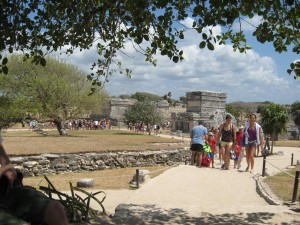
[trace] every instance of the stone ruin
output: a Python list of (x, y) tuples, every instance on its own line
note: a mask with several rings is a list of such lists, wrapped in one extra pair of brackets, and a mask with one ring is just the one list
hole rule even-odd
[(124, 119), (124, 115), (128, 107), (135, 104), (138, 101), (135, 99), (126, 99), (116, 98), (112, 98), (110, 104), (110, 111), (109, 115), (111, 119), (112, 118), (119, 121), (123, 121)]
[(213, 128), (217, 128), (220, 124), (224, 122), (224, 118), (226, 113), (225, 109), (226, 105), (225, 106), (227, 95), (226, 93), (215, 92), (205, 91), (199, 91), (197, 92), (187, 92), (186, 95), (187, 104), (187, 108), (186, 112), (182, 113), (171, 113), (171, 131), (174, 132), (179, 130), (185, 133), (191, 132), (192, 128), (197, 125), (199, 120), (203, 120), (205, 122), (205, 126), (209, 129)]
[[(128, 107), (135, 104), (138, 100), (129, 98), (125, 99), (119, 98), (112, 98), (110, 104), (110, 108), (109, 117), (113, 119), (114, 120), (116, 124), (113, 125), (122, 126), (124, 125), (124, 115)], [(161, 100), (157, 102), (152, 103), (155, 104), (159, 113), (161, 114), (164, 119), (167, 118), (168, 118), (169, 112), (169, 106), (170, 108), (168, 101), (164, 100)]]

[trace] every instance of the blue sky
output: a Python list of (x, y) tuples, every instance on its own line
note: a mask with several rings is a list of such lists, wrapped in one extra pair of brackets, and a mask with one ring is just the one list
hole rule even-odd
[[(133, 75), (130, 79), (123, 75), (116, 74), (110, 77), (108, 83), (104, 86), (110, 95), (133, 94), (136, 92), (148, 92), (162, 96), (170, 92), (172, 93), (172, 98), (177, 99), (181, 96), (185, 96), (186, 92), (195, 91), (210, 91), (223, 92), (227, 93), (227, 102), (241, 101), (248, 102), (260, 102), (269, 101), (282, 104), (291, 104), (296, 101), (300, 101), (300, 79), (294, 80), (293, 76), (288, 75), (286, 71), (289, 67), (290, 63), (296, 60), (300, 60), (300, 56), (292, 53), (285, 53), (279, 54), (274, 51), (272, 44), (263, 44), (257, 43), (254, 37), (248, 36), (249, 43), (253, 48), (245, 53), (234, 52), (230, 44), (218, 46), (212, 51), (205, 49), (199, 49), (198, 45), (201, 41), (201, 37), (193, 31), (186, 31), (184, 40), (180, 42), (179, 46), (184, 52), (184, 61), (175, 64), (166, 57), (157, 56), (158, 63), (156, 67), (146, 62), (142, 56), (135, 52), (133, 48), (129, 45), (126, 47), (126, 51), (131, 57), (120, 55), (118, 59), (122, 61), (125, 69), (127, 67), (133, 71)], [(97, 58), (97, 54), (96, 49), (91, 49), (87, 51), (78, 52), (71, 56), (66, 58), (66, 61), (77, 66), (88, 73), (91, 65)], [(244, 24), (244, 30), (250, 35), (253, 31), (253, 27)], [(181, 22), (188, 26), (193, 22), (190, 18)], [(217, 26), (213, 29), (215, 34), (220, 33), (222, 28)], [(254, 17), (251, 22), (255, 24), (260, 18)]]

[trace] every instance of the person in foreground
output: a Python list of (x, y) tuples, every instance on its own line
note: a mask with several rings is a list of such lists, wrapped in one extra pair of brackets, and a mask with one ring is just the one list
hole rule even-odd
[(255, 114), (251, 114), (249, 120), (245, 125), (245, 131), (244, 129), (245, 136), (245, 140), (246, 158), (247, 166), (246, 171), (249, 171), (249, 167), (251, 167), (251, 168), (250, 172), (253, 173), (254, 165), (254, 158), (256, 149), (259, 144), (263, 149), (262, 127), (256, 122), (256, 116)]
[(202, 157), (204, 149), (203, 148), (204, 143), (207, 141), (208, 137), (208, 133), (207, 128), (203, 126), (203, 121), (199, 121), (197, 126), (194, 127), (190, 135), (191, 141), (191, 148), (190, 148), (192, 152), (191, 157), (191, 165), (194, 165), (195, 163), (195, 156), (198, 160), (197, 164), (199, 168), (200, 166), (201, 168)]
[(221, 137), (221, 144), (220, 146), (225, 149), (224, 154), (224, 163), (221, 167), (222, 169), (229, 170), (230, 162), (230, 149), (232, 148), (233, 144), (236, 144), (236, 127), (233, 125), (232, 120), (232, 116), (229, 114), (227, 114), (225, 118), (226, 119), (225, 123), (221, 124), (219, 127), (219, 131), (217, 139), (218, 140), (220, 140)]
[(11, 216), (7, 218), (16, 217), (24, 221), (34, 224), (61, 225), (67, 225), (68, 223), (67, 217), (63, 205), (59, 202), (51, 199), (42, 193), (29, 186), (23, 186), (17, 179), (17, 174), (15, 169), (7, 155), (2, 143), (3, 140), (0, 134), (0, 162), (1, 166), (0, 173), (0, 207), (1, 209), (0, 214), (0, 224), (7, 223), (7, 221), (1, 221), (4, 217), (3, 214)]

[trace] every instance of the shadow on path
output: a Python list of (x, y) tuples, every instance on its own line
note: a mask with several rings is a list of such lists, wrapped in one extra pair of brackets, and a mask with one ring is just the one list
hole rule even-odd
[(106, 224), (117, 224), (140, 225), (144, 225), (153, 224), (157, 225), (172, 224), (191, 224), (195, 225), (222, 224), (227, 225), (237, 224), (241, 225), (256, 224), (279, 224), (283, 225), (292, 224), (300, 224), (300, 216), (296, 215), (294, 219), (287, 219), (284, 214), (277, 214), (265, 212), (242, 213), (226, 213), (217, 215), (205, 212), (199, 212), (199, 215), (195, 216), (191, 216), (184, 210), (175, 208), (166, 210), (158, 208), (154, 205), (146, 205), (122, 204), (117, 207), (115, 216), (111, 221)]

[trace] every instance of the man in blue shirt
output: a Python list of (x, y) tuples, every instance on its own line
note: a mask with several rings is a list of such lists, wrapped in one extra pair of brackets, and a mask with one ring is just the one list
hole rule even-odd
[(197, 162), (198, 167), (201, 167), (202, 156), (204, 151), (203, 146), (207, 140), (208, 138), (208, 133), (207, 128), (203, 126), (203, 121), (199, 121), (197, 126), (193, 128), (191, 134), (190, 133), (191, 141), (191, 146), (190, 148), (192, 152), (191, 157), (191, 165), (194, 165), (195, 163), (195, 158), (199, 159), (198, 160), (198, 164)]

